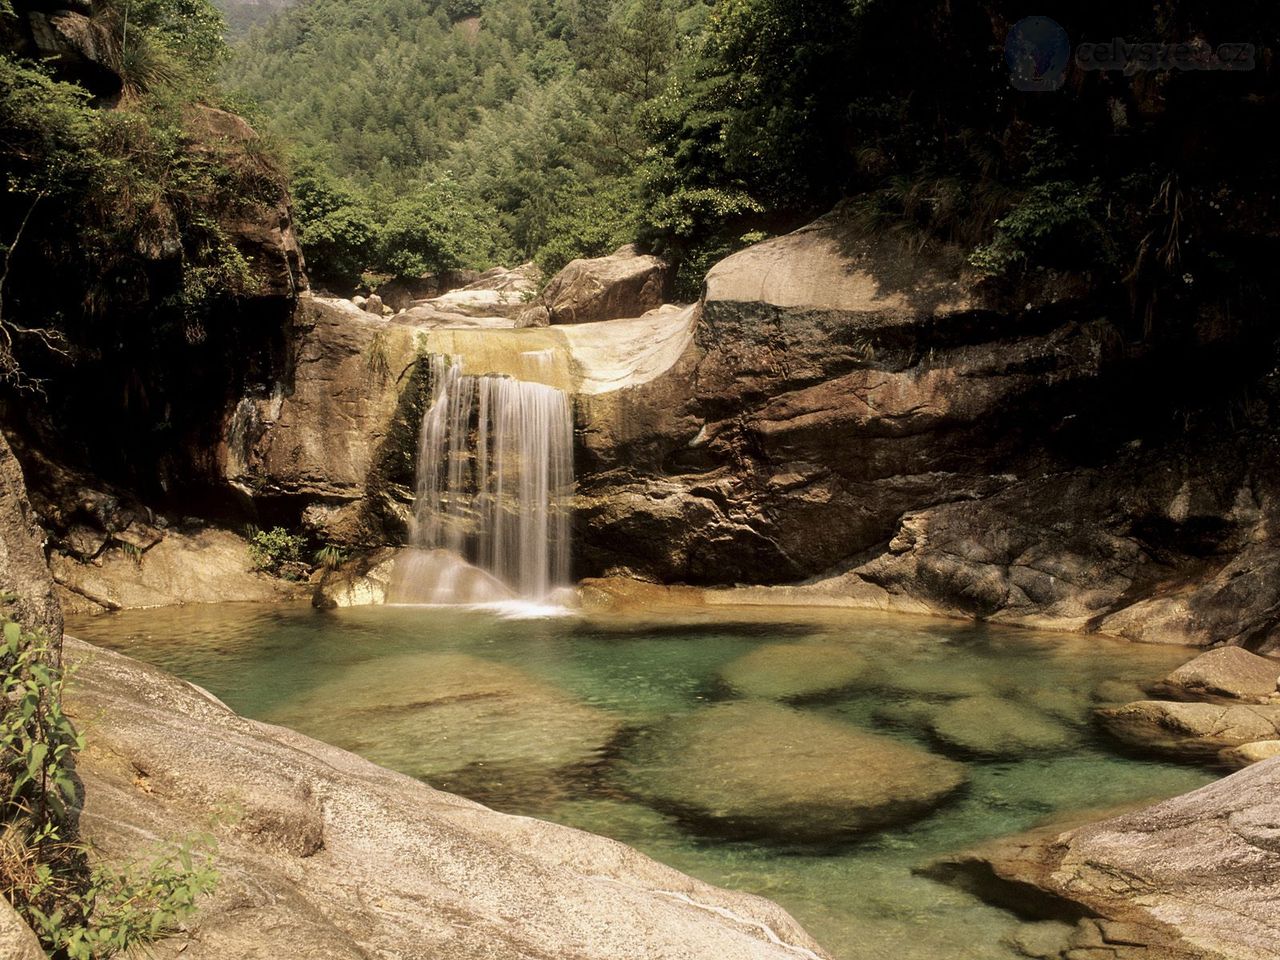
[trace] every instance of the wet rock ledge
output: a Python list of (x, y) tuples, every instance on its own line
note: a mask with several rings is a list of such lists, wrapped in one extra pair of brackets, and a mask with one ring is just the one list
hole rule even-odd
[(158, 840), (206, 832), (217, 839), (218, 890), (202, 907), (191, 933), (156, 945), (156, 958), (306, 957), (310, 960), (386, 960), (434, 957), (539, 960), (693, 960), (772, 960), (828, 957), (782, 909), (767, 900), (710, 887), (608, 839), (534, 820), (500, 814), (296, 733), (239, 717), (208, 693), (153, 668), (68, 638), (65, 650), (76, 671), (69, 707), (89, 741), (77, 767), (85, 788), (81, 827), (86, 839), (110, 861), (147, 856)]

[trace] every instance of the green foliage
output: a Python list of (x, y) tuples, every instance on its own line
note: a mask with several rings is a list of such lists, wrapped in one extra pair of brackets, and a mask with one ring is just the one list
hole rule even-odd
[(649, 145), (639, 121), (645, 104), (661, 90), (683, 41), (705, 17), (705, 4), (694, 0), (455, 0), (424, 5), (413, 0), (376, 0), (356, 6), (341, 0), (313, 0), (287, 12), (240, 43), (229, 71), (238, 92), (257, 99), (273, 128), (301, 146), (294, 182), (304, 246), (313, 272), (324, 282), (354, 288), (363, 275), (417, 275), (460, 266), (477, 268), (532, 259), (551, 265), (636, 240), (640, 221), (636, 171)]
[(380, 224), (367, 198), (351, 184), (337, 177), (318, 154), (304, 154), (295, 161), (292, 178), (294, 210), (300, 240), (305, 246), (309, 270), (319, 280), (336, 282), (360, 276), (369, 265), (378, 243)]
[(458, 268), (487, 266), (497, 258), (498, 249), (478, 205), (469, 201), (455, 183), (444, 180), (415, 186), (386, 206), (385, 222), (379, 235), (378, 260), (374, 266), (394, 276), (411, 277)]
[(320, 549), (315, 555), (315, 562), (318, 567), (331, 571), (339, 569), (348, 559), (346, 552), (339, 547), (329, 544)]
[(1052, 181), (1034, 185), (1009, 212), (995, 223), (996, 233), (992, 241), (975, 249), (970, 258), (971, 263), (987, 276), (1000, 276), (1028, 263), (1081, 268), (1109, 263), (1111, 259), (1108, 237), (1100, 222), (1103, 192), (1098, 182), (1082, 185), (1067, 181)]
[[(23, 913), (47, 951), (70, 960), (101, 960), (122, 955), (178, 932), (182, 923), (196, 913), (198, 898), (213, 893), (219, 874), (202, 859), (197, 859), (197, 848), (206, 860), (212, 843), (203, 837), (160, 851), (152, 861), (118, 870), (103, 865), (93, 870), (86, 884), (67, 893), (54, 867), (43, 864), (36, 868), (36, 882), (23, 893)], [(38, 906), (50, 891), (59, 890), (58, 905), (48, 912)]]
[(638, 235), (640, 219), (638, 187), (633, 179), (602, 179), (591, 187), (586, 187), (559, 199), (557, 208), (549, 217), (546, 223), (549, 239), (537, 250), (535, 258), (545, 277), (551, 277), (572, 260), (605, 255), (634, 240)]
[(31, 819), (39, 829), (64, 820), (68, 804), (75, 798), (74, 753), (83, 748), (83, 741), (62, 709), (62, 691), (65, 678), (47, 638), (24, 631), (16, 622), (3, 622), (3, 643), (0, 650), (0, 780), (7, 788), (7, 795), (0, 797), (1, 822), (21, 816)]
[(86, 872), (87, 850), (63, 839), (70, 804), (76, 801), (75, 754), (84, 748), (84, 740), (63, 711), (62, 696), (66, 675), (48, 638), (6, 620), (0, 649), (0, 787), (0, 892), (30, 924), (47, 952), (68, 960), (106, 960), (173, 933), (195, 911), (197, 899), (213, 890), (217, 873), (194, 857), (192, 844), (182, 844), (147, 865), (114, 870), (104, 865)]
[(289, 579), (302, 579), (307, 571), (307, 566), (301, 562), (306, 545), (306, 538), (291, 533), (286, 529), (278, 526), (268, 531), (257, 530), (251, 533), (249, 552), (254, 569)]

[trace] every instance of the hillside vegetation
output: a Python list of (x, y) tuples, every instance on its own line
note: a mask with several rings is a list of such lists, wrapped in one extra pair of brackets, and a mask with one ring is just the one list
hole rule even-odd
[(1022, 8), (970, 0), (903, 5), (876, 0), (545, 0), (453, 0), (424, 4), (403, 0), (310, 0), (272, 20), (238, 47), (229, 75), (239, 91), (256, 99), (271, 127), (298, 143), (296, 193), (312, 261), (323, 280), (537, 257), (546, 269), (634, 238), (678, 260), (686, 296), (713, 258), (764, 233), (784, 229), (848, 196), (870, 226), (901, 233), (905, 243), (955, 244), (981, 274), (1014, 288), (1035, 268), (1072, 271), (1103, 287), (1126, 288), (1142, 323), (1201, 295), (1234, 296), (1275, 205), (1276, 163), (1261, 141), (1274, 122), (1277, 10), (1259, 1), (1202, 11), (1172, 1), (1140, 8), (1090, 3), (1052, 12), (1073, 44), (1122, 38), (1187, 46), (1190, 57), (1204, 57), (1228, 41), (1253, 44), (1253, 59), (1232, 69), (1069, 70), (1063, 89), (1031, 94), (1011, 88), (1002, 47)]

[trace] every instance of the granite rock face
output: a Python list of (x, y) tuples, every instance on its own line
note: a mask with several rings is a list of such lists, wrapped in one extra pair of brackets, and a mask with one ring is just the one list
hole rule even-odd
[(38, 940), (30, 928), (14, 910), (4, 898), (0, 896), (0, 956), (8, 960), (47, 960), (47, 956), (41, 947)]
[[(291, 201), (286, 190), (281, 188), (273, 204), (259, 203), (251, 209), (228, 212), (222, 215), (220, 226), (244, 256), (257, 284), (256, 297), (293, 299), (309, 289), (303, 255), (294, 227)], [(261, 167), (264, 179), (279, 180), (281, 175), (264, 160), (258, 159), (257, 143), (260, 137), (249, 123), (237, 114), (202, 105), (193, 107), (185, 122), (192, 152), (200, 158), (219, 163), (230, 157), (241, 163), (255, 163)]]
[(88, 730), (88, 745), (77, 763), (87, 798), (79, 819), (84, 836), (107, 860), (119, 863), (151, 853), (156, 839), (212, 832), (217, 840), (218, 887), (202, 904), (189, 934), (164, 940), (153, 947), (156, 958), (307, 957), (322, 960), (366, 960), (371, 956), (476, 958), (579, 958), (583, 960), (669, 960), (681, 957), (821, 960), (826, 955), (783, 910), (768, 901), (711, 887), (650, 860), (622, 844), (544, 822), (503, 815), (290, 731), (239, 718), (209, 694), (155, 669), (69, 639), (66, 651), (78, 670), (68, 699), (72, 716)]
[(1255, 655), (1236, 647), (1223, 647), (1205, 653), (1176, 670), (1153, 687), (1153, 693), (1176, 700), (1197, 701), (1209, 700), (1259, 702), (1279, 697), (1280, 660)]
[(905, 251), (888, 238), (870, 236), (838, 210), (806, 228), (733, 255), (710, 271), (692, 345), (663, 377), (610, 398), (609, 405), (580, 404), (580, 563), (582, 573), (708, 586), (787, 584), (808, 599), (1110, 634), (1148, 642), (1241, 644), (1264, 650), (1279, 644), (1280, 559), (1273, 534), (1280, 512), (1274, 431), (1167, 430), (1167, 411), (1189, 401), (1180, 391), (1193, 382), (1202, 398), (1230, 390), (1227, 357), (1235, 357), (1238, 384), (1249, 336), (1229, 323), (1204, 325), (1195, 348), (1140, 341), (1066, 278), (1048, 278), (1016, 303), (972, 280), (959, 256), (943, 250)]
[(1104, 727), (1117, 738), (1143, 749), (1189, 759), (1212, 759), (1224, 750), (1259, 741), (1275, 740), (1280, 734), (1280, 705), (1239, 705), (1153, 701), (1139, 701), (1120, 707), (1101, 708), (1096, 713)]
[(993, 899), (1048, 918), (1081, 921), (1058, 955), (1068, 958), (1131, 960), (1270, 960), (1276, 956), (1280, 910), (1280, 803), (1280, 759), (1264, 762), (1204, 788), (1147, 809), (1072, 829), (1047, 828), (952, 858), (930, 869)]
[(14, 598), (12, 607), (0, 605), (0, 611), (7, 613), (30, 629), (40, 630), (56, 641), (62, 634), (62, 613), (44, 555), (44, 533), (39, 526), (28, 497), (22, 470), (4, 435), (0, 433), (0, 593)]

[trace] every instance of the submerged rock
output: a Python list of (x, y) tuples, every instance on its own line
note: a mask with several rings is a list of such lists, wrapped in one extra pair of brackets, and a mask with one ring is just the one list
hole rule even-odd
[(307, 692), (305, 696), (275, 712), (272, 718), (412, 775), (431, 779), (473, 764), (531, 766), (547, 771), (596, 760), (622, 723), (612, 714), (580, 703), (558, 689), (510, 666), (460, 653), (439, 652), (387, 658), (343, 669), (341, 677)]
[(794, 644), (772, 644), (759, 648), (727, 665), (721, 672), (721, 678), (735, 690), (747, 696), (779, 700), (792, 700), (810, 698), (845, 688), (866, 677), (872, 666), (852, 645), (836, 643), (798, 643)]
[(627, 757), (632, 763), (622, 775), (626, 786), (646, 801), (676, 811), (727, 833), (809, 841), (830, 840), (920, 818), (943, 802), (966, 782), (964, 767), (915, 746), (786, 707), (760, 702), (735, 702), (712, 706), (644, 733)]
[(1122, 741), (1169, 755), (1191, 759), (1214, 758), (1224, 749), (1258, 741), (1275, 739), (1280, 732), (1280, 706), (1258, 706), (1152, 701), (1140, 701), (1120, 707), (1099, 709), (1097, 715), (1106, 729)]
[(1033, 753), (1059, 751), (1070, 747), (1074, 738), (1067, 728), (1044, 714), (1023, 705), (988, 696), (965, 697), (938, 708), (930, 721), (930, 730), (941, 741), (966, 752), (993, 757), (1012, 757)]
[(1277, 682), (1280, 678), (1280, 661), (1256, 655), (1237, 647), (1227, 646), (1205, 653), (1179, 668), (1154, 686), (1152, 692), (1159, 696), (1191, 701), (1213, 699), (1260, 701), (1277, 696)]
[[(88, 733), (88, 746), (76, 765), (86, 790), (80, 828), (97, 853), (114, 866), (154, 857), (154, 838), (212, 834), (218, 843), (212, 862), (220, 877), (213, 897), (201, 899), (192, 934), (168, 938), (150, 946), (156, 960), (307, 957), (316, 960), (367, 960), (372, 956), (461, 960), (570, 957), (580, 960), (669, 960), (676, 957), (737, 958), (744, 960), (823, 960), (827, 955), (780, 907), (762, 899), (715, 888), (670, 869), (617, 842), (527, 818), (505, 816), (289, 730), (245, 720), (196, 687), (123, 657), (68, 640), (68, 656), (77, 669), (68, 707)], [(334, 687), (332, 703), (340, 707), (359, 689), (353, 677), (346, 690)]]

